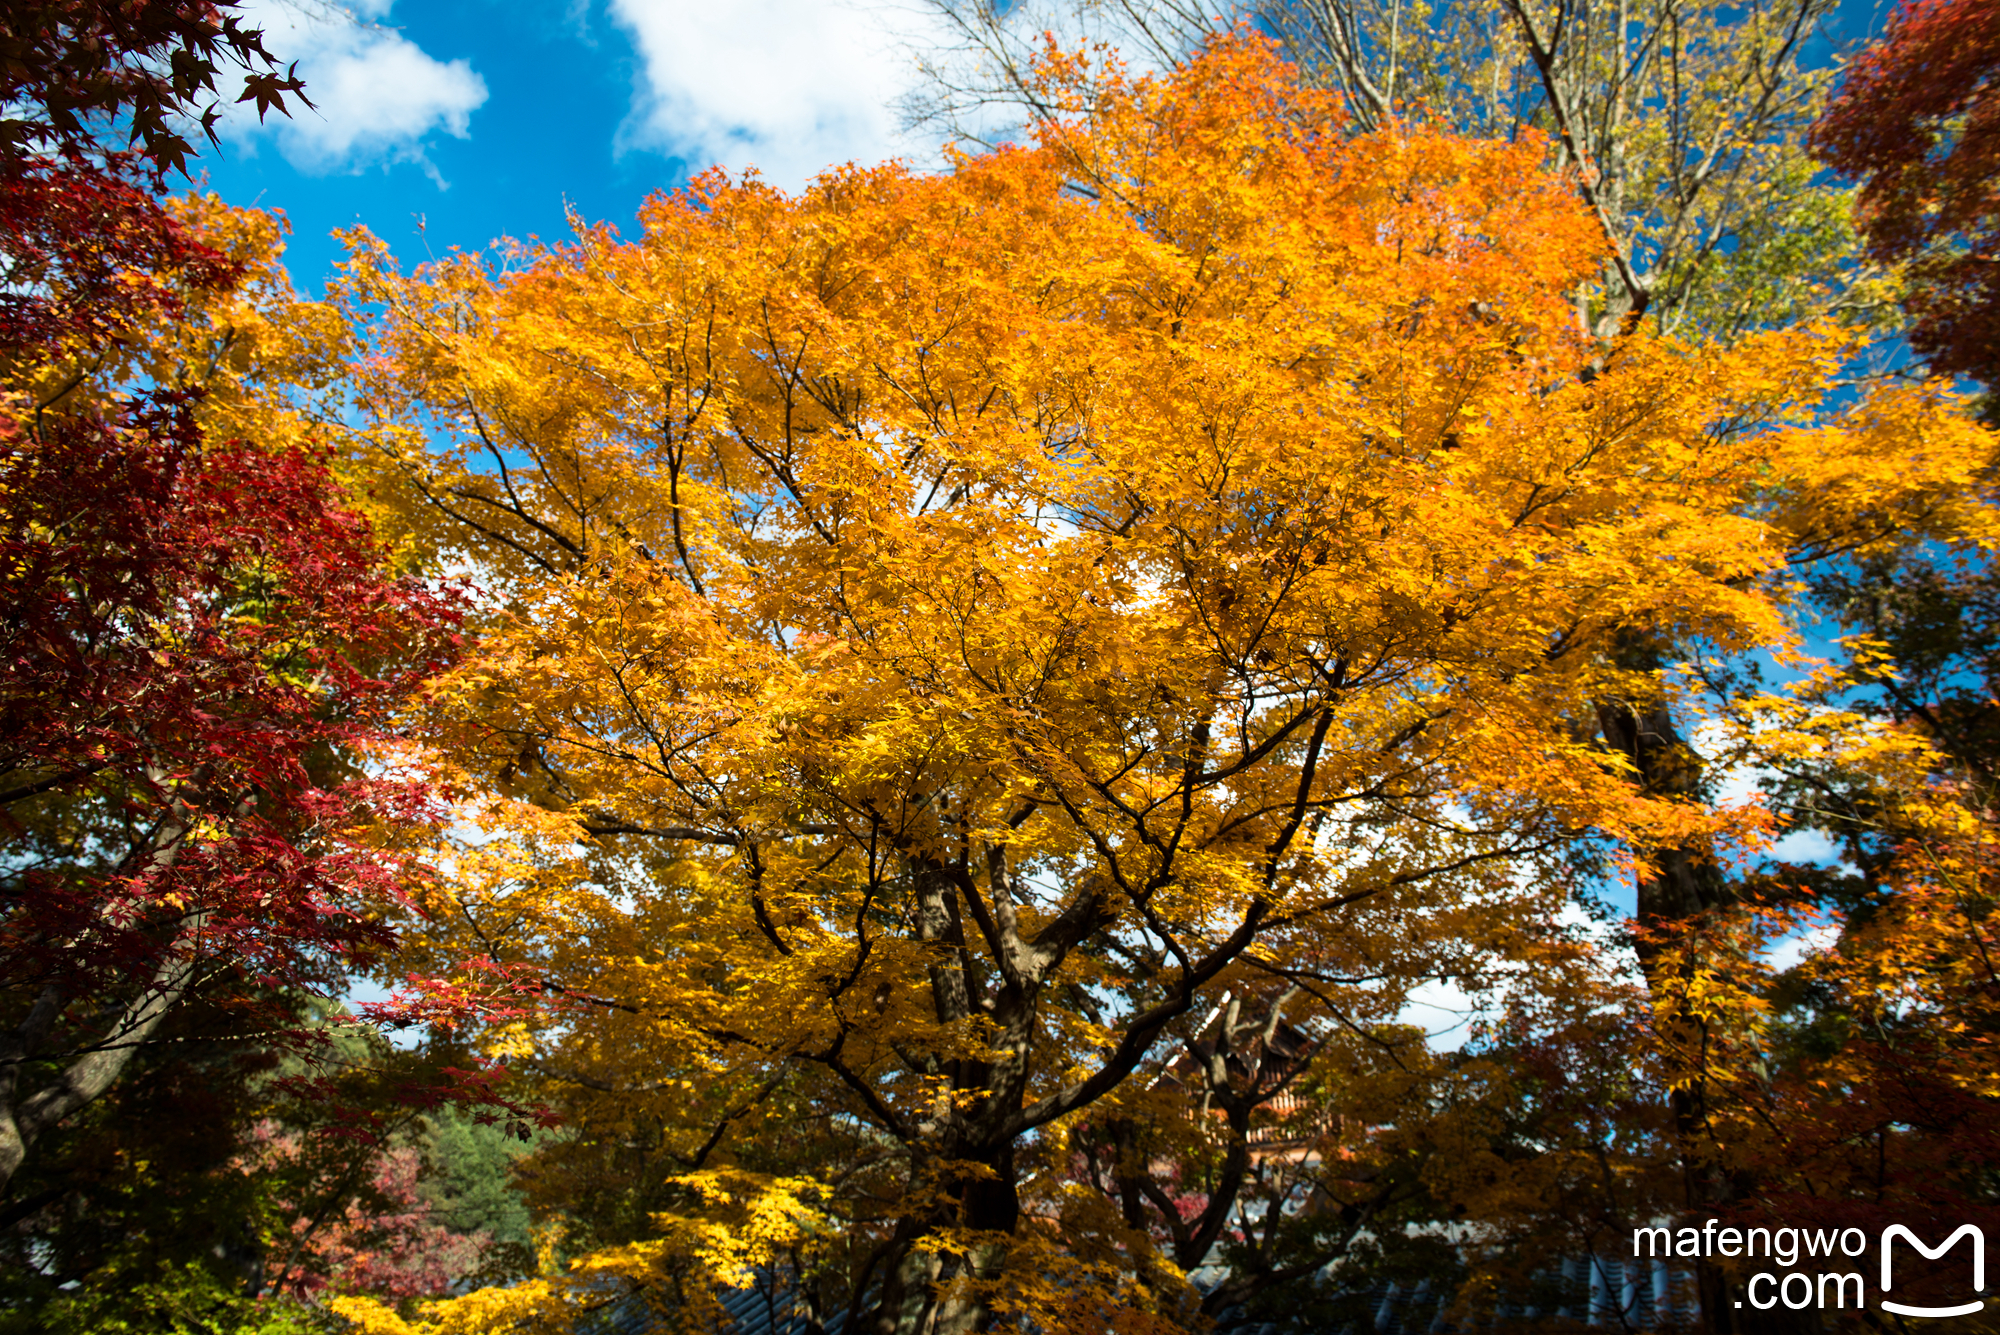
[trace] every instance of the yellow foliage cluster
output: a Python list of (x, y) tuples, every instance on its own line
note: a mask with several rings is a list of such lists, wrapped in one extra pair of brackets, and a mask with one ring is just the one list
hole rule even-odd
[[(1731, 817), (1638, 789), (1592, 740), (1592, 701), (1659, 692), (1611, 652), (1621, 632), (1783, 648), (1786, 563), (1988, 522), (1968, 497), (1991, 442), (1935, 387), (1887, 388), (1827, 411), (1844, 336), (1802, 326), (1717, 349), (1639, 333), (1608, 352), (1579, 332), (1566, 294), (1598, 270), (1597, 232), (1533, 135), (1502, 145), (1399, 123), (1357, 137), (1257, 41), (1239, 36), (1159, 80), (1055, 58), (1044, 71), (1052, 106), (1088, 75), (1095, 95), (1028, 145), (959, 159), (937, 176), (893, 166), (833, 170), (797, 196), (715, 173), (647, 205), (635, 241), (599, 228), (495, 270), (460, 255), (402, 274), (377, 240), (355, 234), (346, 297), (373, 322), (362, 393), (377, 484), (413, 546), (471, 570), (490, 598), (481, 652), (437, 688), (414, 725), (466, 805), (417, 945), (421, 968), (476, 954), (539, 969), (561, 1012), (489, 1035), (492, 1049), (553, 1084), (603, 1136), (652, 1145), (664, 1200), (655, 1239), (598, 1249), (565, 1274), (446, 1302), (414, 1326), (356, 1301), (340, 1310), (380, 1335), (561, 1326), (613, 1277), (676, 1292), (684, 1320), (710, 1310), (704, 1291), (785, 1256), (938, 1330), (1034, 1309), (1048, 1328), (1158, 1330), (1187, 1299), (1181, 1270), (1136, 1232), (1064, 1207), (1064, 1140), (1140, 1099), (1151, 1052), (1226, 998), (1287, 992), (1327, 1028), (1386, 1025), (1428, 976), (1515, 973), (1585, 1009), (1597, 981), (1563, 928), (1559, 849), (1584, 829), (1644, 850), (1718, 835)], [(563, 1191), (557, 1152), (536, 1190)]]

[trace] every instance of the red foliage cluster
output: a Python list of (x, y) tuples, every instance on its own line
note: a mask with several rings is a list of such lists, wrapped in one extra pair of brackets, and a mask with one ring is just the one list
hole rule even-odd
[[(59, 981), (66, 992), (89, 992), (150, 966), (164, 948), (163, 924), (202, 918), (200, 950), (272, 982), (296, 983), (328, 953), (347, 954), (387, 939), (360, 905), (395, 894), (389, 862), (352, 842), (351, 827), (415, 797), (357, 773), (340, 774), (331, 748), (367, 744), (411, 687), (452, 652), (455, 609), (440, 595), (383, 577), (365, 521), (341, 506), (331, 478), (316, 461), (242, 446), (201, 449), (183, 403), (165, 395), (112, 421), (90, 416), (50, 418), (34, 433), (0, 415), (0, 597), (10, 614), (0, 626), (0, 808), (13, 813), (46, 794), (64, 801), (66, 850), (51, 847), (12, 884), (0, 945), (15, 985)], [(78, 857), (77, 840), (102, 850)]]
[[(368, 1292), (391, 1298), (440, 1297), (477, 1268), (491, 1240), (483, 1230), (469, 1234), (456, 1230), (420, 1189), (422, 1158), (416, 1149), (405, 1146), (377, 1150), (343, 1165), (340, 1177), (366, 1180), (308, 1184), (300, 1199), (273, 1202), (287, 1220), (266, 1284), (269, 1292), (311, 1299), (327, 1292)], [(309, 1168), (313, 1156), (307, 1139), (267, 1121), (255, 1128), (245, 1170), (282, 1176)]]
[[(287, 95), (306, 103), (300, 82), (289, 70), (280, 74), (257, 29), (243, 27), (233, 0), (9, 0), (0, 16), (0, 160), (18, 159), (37, 148), (68, 156), (95, 151), (100, 127), (118, 119), (160, 172), (182, 169), (192, 147), (176, 128), (177, 118), (193, 111), (198, 98), (216, 96), (216, 76), (227, 64), (241, 68), (247, 77), (239, 101), (254, 101), (261, 112), (283, 108)], [(212, 141), (217, 114), (213, 101), (199, 111), (199, 125)]]
[[(452, 597), (390, 573), (366, 520), (347, 506), (325, 463), (304, 453), (205, 439), (193, 418), (199, 390), (90, 384), (117, 343), (181, 314), (183, 293), (228, 289), (241, 271), (175, 221), (148, 190), (148, 166), (133, 155), (77, 152), (36, 160), (0, 136), (0, 982), (13, 1028), (0, 1032), (0, 1188), (40, 1135), (101, 1094), (173, 1006), (195, 989), (242, 1014), (248, 1029), (290, 1026), (290, 1011), (259, 1009), (284, 990), (337, 991), (346, 968), (392, 940), (382, 914), (400, 895), (405, 870), (385, 832), (425, 812), (426, 789), (385, 778), (369, 754), (410, 692), (456, 652), (458, 608)], [(121, 24), (209, 23), (210, 56), (237, 31), (212, 6), (141, 4), (10, 8), (0, 38), (0, 95), (42, 99), (46, 134), (60, 140), (79, 109), (139, 111), (134, 98), (188, 99), (179, 55), (166, 73), (147, 65), (154, 47), (119, 35)], [(68, 92), (40, 87), (17, 66), (23, 28), (74, 11), (60, 40), (112, 42), (104, 69), (61, 70)], [(21, 1087), (50, 1062), (60, 1071), (37, 1088)]]
[(189, 236), (143, 187), (144, 165), (129, 155), (116, 155), (94, 163), (42, 159), (0, 164), (0, 364), (16, 371), (31, 369), (68, 349), (103, 345), (142, 319), (176, 315), (181, 308), (176, 289), (211, 290), (226, 288), (240, 277), (236, 265)]
[(1912, 261), (1916, 286), (1907, 304), (1914, 319), (1910, 342), (1937, 370), (2000, 385), (2000, 6), (1989, 0), (1905, 0), (1878, 41), (1850, 63), (1837, 95), (1813, 130), (1812, 147), (1823, 162), (1862, 181), (1862, 219), (1873, 257), (1888, 262)]

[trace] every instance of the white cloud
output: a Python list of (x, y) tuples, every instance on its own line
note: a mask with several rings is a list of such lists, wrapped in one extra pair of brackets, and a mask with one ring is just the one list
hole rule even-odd
[(1789, 935), (1772, 944), (1767, 953), (1768, 964), (1775, 971), (1783, 971), (1796, 967), (1810, 957), (1827, 953), (1839, 943), (1840, 927), (1830, 925), (1806, 929)]
[(851, 161), (874, 163), (918, 147), (899, 134), (894, 103), (919, 77), (909, 44), (925, 42), (924, 19), (906, 9), (887, 14), (851, 0), (609, 0), (610, 13), (630, 34), (641, 63), (643, 86), (623, 136), (628, 145), (658, 149), (689, 161), (697, 169), (718, 163), (737, 171), (754, 165), (772, 183), (795, 190), (828, 166)]
[[(1182, 50), (1212, 26), (1228, 27), (1228, 17), (1194, 16), (1159, 29), (1160, 12), (1152, 12), (1153, 31), (1131, 21), (1124, 8), (1085, 0), (1009, 0), (999, 30), (957, 27), (943, 19), (931, 0), (606, 0), (609, 13), (630, 35), (640, 60), (642, 87), (621, 138), (625, 146), (660, 149), (702, 168), (718, 163), (737, 172), (753, 165), (772, 183), (795, 190), (829, 167), (851, 161), (867, 164), (898, 156), (935, 165), (941, 140), (957, 131), (984, 143), (1019, 138), (1027, 117), (1010, 83), (995, 70), (1029, 66), (1049, 32), (1067, 49), (1104, 43), (1118, 49), (1132, 72), (1158, 71), (1168, 66), (1167, 49)], [(910, 132), (901, 129), (900, 106), (911, 93), (921, 102), (951, 103), (950, 115)], [(935, 76), (955, 86), (945, 95)]]
[(253, 147), (260, 136), (273, 136), (285, 157), (302, 170), (317, 173), (355, 171), (376, 161), (416, 161), (443, 185), (423, 153), (423, 141), (436, 132), (467, 138), (470, 114), (487, 100), (486, 84), (464, 59), (439, 61), (395, 30), (375, 25), (388, 16), (393, 0), (360, 0), (349, 11), (304, 0), (251, 0), (242, 7), (249, 24), (263, 28), (265, 45), (283, 64), (295, 61), (317, 110), (297, 108), (289, 119), (274, 114), (261, 126), (249, 106), (236, 106), (225, 119), (225, 134)]
[(1438, 980), (1421, 983), (1410, 991), (1404, 1009), (1395, 1017), (1398, 1023), (1416, 1026), (1424, 1030), (1427, 1043), (1433, 1050), (1446, 1051), (1462, 1046), (1469, 1037), (1472, 1023), (1492, 1010), (1492, 1002), (1474, 998), (1454, 982)]

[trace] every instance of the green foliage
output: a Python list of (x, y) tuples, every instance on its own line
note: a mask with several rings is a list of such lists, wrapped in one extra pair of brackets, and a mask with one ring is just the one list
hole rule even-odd
[(1681, 294), (1677, 303), (1659, 313), (1663, 328), (1685, 336), (1738, 337), (1755, 330), (1791, 326), (1829, 313), (1871, 329), (1893, 327), (1899, 319), (1896, 303), (1901, 292), (1892, 274), (1864, 264), (1854, 210), (1856, 191), (1814, 182), (1814, 165), (1796, 154), (1770, 160), (1770, 175), (1759, 180), (1751, 192), (1758, 207), (1743, 208), (1731, 221), (1730, 244), (1692, 254), (1672, 256), (1659, 281), (1663, 289)]
[(540, 1132), (524, 1143), (499, 1124), (483, 1123), (462, 1109), (447, 1107), (429, 1115), (429, 1132), (424, 1145), (428, 1166), (423, 1192), (453, 1231), (463, 1234), (485, 1233), (490, 1240), (481, 1272), (483, 1277), (498, 1278), (531, 1273), (535, 1266), (531, 1215), (515, 1178), (518, 1161), (538, 1144), (551, 1138)]
[(248, 1299), (234, 1280), (197, 1261), (179, 1265), (163, 1261), (150, 1268), (94, 1276), (90, 1282), (64, 1292), (36, 1310), (0, 1312), (0, 1335), (184, 1335), (330, 1335), (340, 1324), (322, 1309), (286, 1298)]

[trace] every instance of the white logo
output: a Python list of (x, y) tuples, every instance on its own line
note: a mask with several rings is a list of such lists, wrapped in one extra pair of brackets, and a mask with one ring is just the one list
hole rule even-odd
[[(1900, 1235), (1928, 1259), (1940, 1259), (1962, 1238), (1969, 1236), (1973, 1239), (1973, 1288), (1982, 1293), (1985, 1289), (1985, 1257), (1983, 1231), (1975, 1225), (1962, 1225), (1935, 1249), (1928, 1247), (1907, 1226), (1891, 1225), (1881, 1236), (1881, 1288), (1885, 1293), (1891, 1288), (1891, 1241)], [(1881, 1304), (1883, 1310), (1904, 1316), (1942, 1318), (1973, 1314), (1983, 1309), (1983, 1299), (1952, 1307), (1934, 1308), (1907, 1306), (1886, 1300)]]

